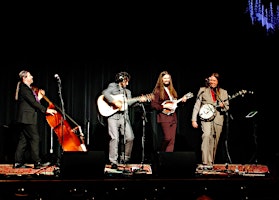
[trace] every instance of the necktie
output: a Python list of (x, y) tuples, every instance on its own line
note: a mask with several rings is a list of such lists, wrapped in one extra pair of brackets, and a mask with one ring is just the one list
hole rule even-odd
[(33, 90), (32, 90), (37, 102), (41, 102), (40, 101), (35, 91)]
[(216, 101), (216, 98), (215, 93), (213, 89), (211, 89), (211, 93), (212, 95), (213, 101)]

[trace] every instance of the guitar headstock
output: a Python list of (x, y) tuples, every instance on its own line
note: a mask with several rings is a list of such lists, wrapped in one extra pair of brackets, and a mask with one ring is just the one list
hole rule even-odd
[(229, 99), (232, 99), (238, 96), (240, 96), (244, 97), (244, 95), (248, 93), (249, 94), (253, 94), (254, 92), (253, 91), (241, 90), (231, 96), (229, 94)]
[(188, 99), (192, 98), (193, 96), (194, 98), (194, 94), (191, 92), (187, 92), (189, 93), (185, 94), (185, 97)]
[(154, 94), (152, 93), (144, 95), (143, 95), (138, 98), (140, 98), (142, 102), (151, 102), (154, 98)]

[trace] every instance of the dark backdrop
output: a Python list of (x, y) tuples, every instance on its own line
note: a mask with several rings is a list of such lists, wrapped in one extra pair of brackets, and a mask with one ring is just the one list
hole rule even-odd
[[(259, 161), (265, 163), (270, 161), (278, 151), (276, 143), (278, 136), (275, 130), (276, 111), (275, 87), (278, 46), (278, 32), (268, 36), (262, 27), (251, 25), (249, 15), (245, 14), (246, 4), (238, 1), (223, 4), (208, 2), (203, 4), (195, 3), (184, 5), (152, 5), (148, 4), (132, 5), (104, 5), (100, 6), (84, 5), (45, 5), (34, 10), (25, 5), (9, 6), (9, 12), (5, 12), (2, 39), (2, 59), (0, 63), (2, 68), (0, 109), (1, 143), (2, 155), (8, 153), (8, 157), (2, 156), (2, 160), (12, 160), (16, 131), (13, 127), (15, 112), (14, 94), (19, 71), (23, 69), (29, 69), (34, 77), (34, 85), (44, 89), (48, 98), (57, 105), (61, 106), (55, 74), (60, 76), (62, 84), (62, 95), (66, 113), (80, 125), (85, 135), (88, 148), (94, 150), (107, 150), (107, 129), (104, 119), (98, 116), (96, 101), (101, 92), (114, 78), (116, 72), (125, 71), (130, 73), (132, 78), (128, 87), (132, 90), (133, 96), (150, 93), (155, 85), (157, 77), (162, 70), (168, 70), (172, 75), (179, 97), (191, 91), (196, 95), (199, 87), (204, 85), (204, 80), (214, 70), (222, 75), (221, 85), (232, 95), (242, 90), (253, 92), (236, 98), (231, 101), (230, 120), (227, 124), (229, 128), (224, 131), (229, 138), (229, 150), (233, 163), (249, 163), (255, 150), (254, 135), (257, 134)], [(130, 109), (133, 124), (136, 136), (134, 155), (136, 161), (142, 160), (142, 135), (145, 131), (145, 145), (146, 157), (156, 150), (160, 133), (156, 126), (154, 115), (147, 102), (145, 104), (148, 120), (144, 130), (142, 126), (142, 110), (138, 107)], [(190, 120), (195, 97), (183, 104), (179, 104), (178, 110), (179, 126), (177, 132), (176, 151), (200, 151), (200, 131), (192, 129)], [(48, 154), (50, 146), (50, 128), (42, 115), (41, 140), (42, 154)], [(227, 161), (222, 141), (218, 158), (219, 163)], [(259, 111), (255, 118), (248, 120), (244, 117), (250, 112), (255, 110)]]

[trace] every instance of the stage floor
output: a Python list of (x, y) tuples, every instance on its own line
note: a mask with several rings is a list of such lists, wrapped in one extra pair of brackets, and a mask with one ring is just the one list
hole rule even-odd
[(27, 168), (13, 168), (13, 164), (0, 164), (0, 174), (3, 176), (16, 176), (20, 177), (26, 175), (39, 175), (54, 176), (56, 170), (59, 170), (59, 168), (55, 166), (51, 166), (45, 167), (38, 169), (34, 169), (33, 170), (34, 164), (27, 164), (25, 165), (29, 167)]
[[(195, 200), (200, 196), (207, 195), (211, 197), (215, 200), (231, 199), (236, 200), (240, 199), (263, 200), (275, 200), (279, 199), (279, 194), (277, 191), (279, 187), (278, 180), (269, 169), (266, 165), (217, 164), (210, 166), (198, 164), (195, 170), (194, 176), (189, 177), (177, 176), (160, 177), (151, 164), (133, 164), (119, 165), (118, 169), (111, 169), (111, 165), (105, 165), (103, 172), (104, 176), (96, 178), (80, 177), (73, 179), (66, 179), (60, 176), (60, 168), (56, 166), (51, 166), (39, 169), (33, 169), (33, 164), (27, 164), (31, 168), (13, 169), (13, 164), (0, 164), (0, 199), (16, 199), (20, 198), (31, 199), (58, 199), (62, 198), (73, 199), (127, 199), (133, 199), (146, 200), (150, 199), (165, 200), (175, 199), (176, 195), (186, 197), (191, 200)], [(176, 172), (183, 173), (181, 166), (177, 166)], [(78, 170), (84, 169), (74, 169), (71, 173), (78, 173)]]
[[(244, 164), (246, 165), (238, 164), (214, 164), (213, 166), (209, 166), (198, 164), (195, 170), (194, 174), (198, 177), (204, 176), (205, 177), (213, 176), (216, 177), (227, 177), (240, 176), (247, 177), (245, 176), (256, 177), (254, 176), (261, 177), (266, 177), (271, 176), (270, 171), (267, 165), (255, 164)], [(0, 175), (3, 177), (7, 177), (16, 176), (20, 177), (30, 175), (42, 175), (50, 177), (55, 177), (55, 178), (59, 177), (60, 168), (56, 166), (50, 166), (39, 169), (33, 169), (34, 164), (25, 164), (30, 168), (20, 168), (14, 169), (12, 164), (0, 164)], [(104, 170), (104, 177), (119, 177), (123, 176), (127, 177), (137, 175), (137, 176), (144, 175), (150, 176), (153, 175), (152, 164), (120, 164), (117, 169), (111, 169), (111, 165), (106, 164)], [(179, 166), (177, 168), (179, 171)], [(75, 171), (73, 169), (73, 174)]]
[(255, 164), (244, 164), (246, 165), (238, 164), (215, 164), (212, 166), (208, 166), (200, 164), (199, 164), (196, 169), (196, 173), (197, 175), (210, 176), (221, 176), (219, 177), (228, 176), (241, 176), (246, 177), (244, 176), (257, 177), (255, 176), (262, 177), (266, 177), (270, 176), (270, 171), (267, 165)]

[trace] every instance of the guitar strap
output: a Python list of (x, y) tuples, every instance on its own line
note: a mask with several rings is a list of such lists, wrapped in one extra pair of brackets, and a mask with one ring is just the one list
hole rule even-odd
[(164, 88), (168, 95), (170, 100), (172, 101), (173, 100), (172, 96), (171, 96), (168, 88), (164, 86)]

